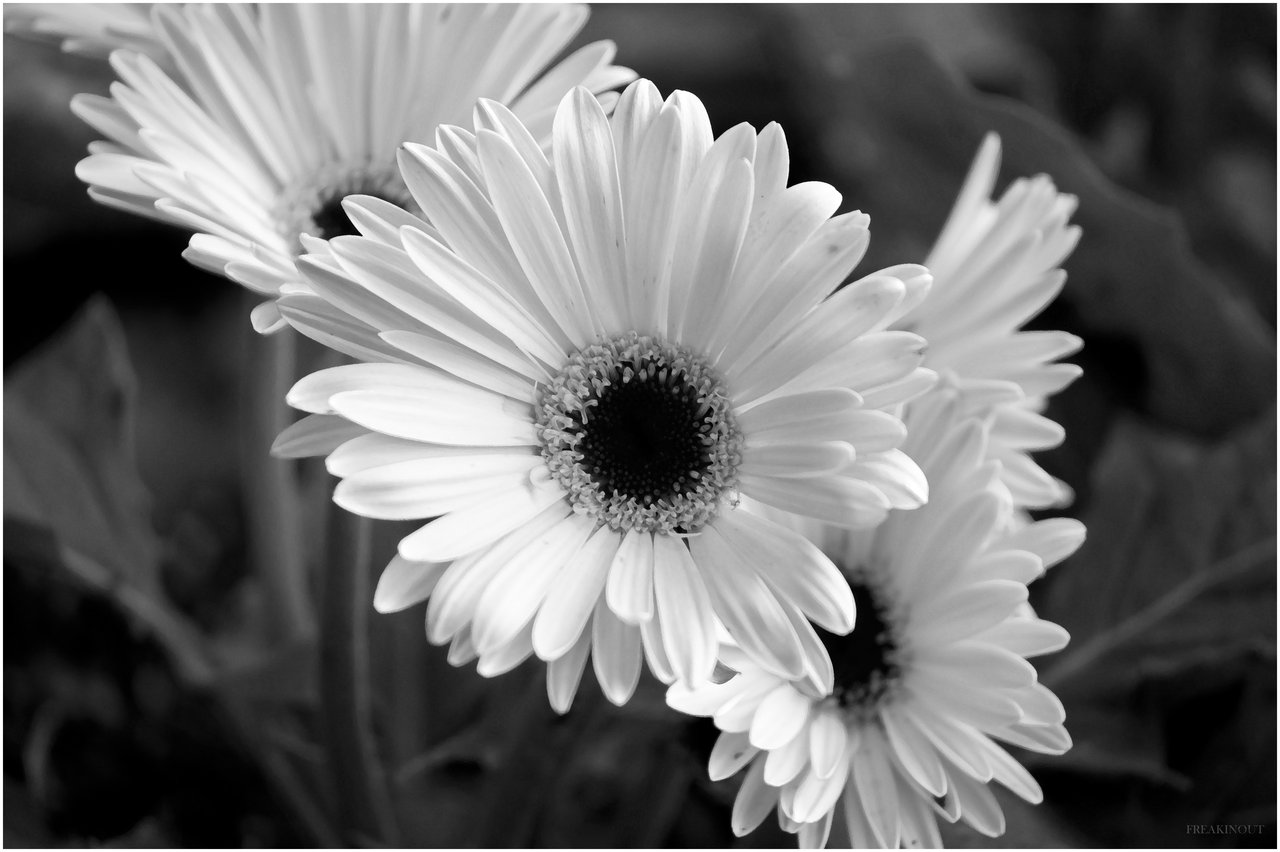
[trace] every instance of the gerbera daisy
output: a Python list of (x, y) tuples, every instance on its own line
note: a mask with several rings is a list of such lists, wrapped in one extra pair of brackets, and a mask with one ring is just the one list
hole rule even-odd
[(926, 366), (950, 376), (963, 393), (967, 411), (979, 416), (994, 412), (989, 452), (1003, 463), (1002, 478), (1020, 507), (1038, 509), (1066, 505), (1072, 497), (1070, 488), (1044, 471), (1029, 454), (1059, 445), (1064, 438), (1062, 427), (1042, 415), (1048, 397), (1070, 384), (1081, 372), (1078, 366), (1053, 362), (1080, 349), (1080, 338), (1062, 331), (1020, 331), (1021, 327), (1057, 296), (1067, 276), (1060, 266), (1079, 240), (1080, 228), (1067, 223), (1076, 206), (1076, 197), (1059, 192), (1047, 175), (1013, 181), (997, 203), (990, 200), (999, 169), (1000, 139), (991, 133), (983, 141), (948, 220), (925, 263), (935, 280), (927, 294), (907, 294), (894, 327), (915, 331), (930, 341)]
[(104, 59), (112, 50), (123, 48), (145, 53), (165, 65), (168, 61), (168, 53), (153, 27), (150, 15), (151, 4), (123, 3), (24, 3), (7, 5), (4, 11), (5, 32), (59, 41), (64, 51)]
[[(898, 445), (906, 434), (901, 420), (884, 411), (927, 389), (931, 374), (917, 368), (925, 341), (911, 333), (879, 330), (910, 283), (928, 279), (923, 267), (904, 266), (869, 276), (829, 296), (866, 249), (868, 218), (857, 212), (831, 218), (842, 198), (822, 182), (787, 186), (788, 153), (780, 128), (739, 125), (715, 140), (703, 104), (683, 91), (664, 100), (642, 80), (626, 90), (611, 121), (596, 96), (579, 87), (560, 103), (549, 157), (512, 112), (491, 101), (477, 107), (476, 133), (448, 127), (451, 146), (404, 145), (400, 160), (405, 183), (439, 233), (393, 209), (347, 203), (365, 236), (334, 238), (327, 252), (299, 262), (317, 296), (285, 296), (280, 310), (301, 332), (374, 362), (333, 368), (305, 378), (287, 396), (291, 405), (313, 413), (281, 439), (282, 453), (317, 452), (348, 438), (328, 458), (340, 506), (375, 519), (437, 518), (402, 540), (378, 606), (397, 609), (430, 596), (427, 630), (432, 641), (454, 640), (459, 658), (478, 654), (481, 673), (495, 673), (533, 651), (557, 670), (584, 665), (588, 644), (598, 657), (636, 667), (642, 643), (659, 675), (693, 684), (710, 676), (715, 664), (717, 620), (765, 669), (798, 676), (826, 652), (805, 640), (808, 617), (835, 634), (853, 627), (853, 595), (832, 563), (800, 535), (741, 508), (740, 497), (845, 526), (874, 526), (893, 508), (914, 508), (926, 499), (924, 476)], [(639, 631), (641, 640), (601, 620), (602, 612)], [(345, 322), (326, 312), (320, 297), (352, 319)]]
[(667, 702), (682, 712), (711, 717), (722, 731), (710, 758), (710, 777), (719, 780), (748, 767), (733, 810), (732, 828), (739, 836), (752, 831), (775, 805), (783, 829), (798, 833), (801, 847), (824, 846), (836, 811), (842, 812), (854, 847), (939, 847), (934, 814), (963, 821), (987, 836), (1001, 835), (1005, 820), (988, 784), (993, 779), (1032, 803), (1042, 799), (1038, 784), (995, 740), (1045, 753), (1058, 754), (1070, 747), (1062, 704), (1041, 684), (1027, 658), (1061, 649), (1069, 637), (1059, 626), (1021, 613), (1029, 581), (1075, 550), (1083, 540), (1083, 526), (1067, 518), (1040, 521), (1008, 534), (1006, 517), (1013, 506), (998, 478), (998, 462), (985, 462), (986, 426), (976, 419), (956, 420), (956, 401), (930, 393), (909, 416), (910, 437), (904, 447), (917, 456), (930, 481), (930, 505), (913, 512), (895, 513), (874, 532), (817, 531), (824, 550), (839, 564), (857, 602), (858, 623), (848, 636), (816, 631), (830, 653), (831, 667), (808, 678), (782, 678), (761, 668), (732, 646), (722, 650), (723, 661), (737, 673), (723, 683), (670, 687)]
[[(274, 299), (283, 285), (297, 280), (292, 260), (305, 249), (322, 250), (322, 239), (354, 231), (339, 202), (357, 192), (405, 205), (411, 201), (395, 167), (395, 148), (405, 140), (431, 141), (441, 123), (465, 121), (479, 96), (510, 104), (538, 140), (547, 137), (556, 103), (575, 84), (600, 92), (634, 79), (632, 71), (609, 64), (616, 50), (610, 41), (593, 42), (546, 70), (583, 25), (589, 13), (585, 5), (265, 4), (258, 8), (234, 5), (158, 6), (150, 12), (154, 31), (177, 71), (172, 77), (146, 54), (114, 51), (110, 63), (120, 77), (109, 98), (84, 94), (73, 100), (73, 111), (111, 140), (94, 144), (76, 171), (98, 201), (195, 230), (185, 256), (194, 263)], [(283, 324), (270, 301), (254, 311), (254, 327), (267, 332)]]

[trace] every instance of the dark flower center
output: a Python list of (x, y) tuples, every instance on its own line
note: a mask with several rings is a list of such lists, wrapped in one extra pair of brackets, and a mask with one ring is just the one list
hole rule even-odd
[[(706, 434), (712, 426), (710, 414), (699, 402), (697, 389), (689, 384), (683, 371), (667, 372), (665, 380), (657, 375), (608, 385), (597, 398), (597, 404), (582, 415), (579, 427), (582, 437), (578, 445), (583, 465), (605, 493), (619, 492), (647, 503), (675, 497), (708, 472), (711, 458)], [(637, 373), (643, 366), (632, 364)]]
[(843, 636), (830, 633), (816, 626), (815, 630), (830, 656), (834, 670), (834, 695), (843, 707), (859, 707), (874, 704), (899, 677), (898, 649), (887, 607), (866, 584), (854, 578), (851, 583), (857, 616), (855, 630)]
[(342, 207), (342, 198), (336, 196), (323, 203), (319, 209), (313, 212), (311, 217), (314, 227), (313, 235), (325, 240), (340, 236), (352, 236), (360, 234)]
[(694, 532), (716, 515), (721, 494), (735, 485), (741, 442), (726, 393), (705, 363), (687, 351), (632, 333), (613, 341), (592, 345), (571, 357), (561, 374), (540, 390), (537, 417), (544, 446), (543, 455), (554, 477), (564, 486), (572, 503), (614, 528), (676, 533)]
[(352, 195), (370, 196), (412, 211), (413, 201), (394, 164), (378, 166), (369, 163), (357, 164), (331, 163), (283, 188), (275, 212), (282, 234), (296, 245), (296, 251), (306, 251), (300, 239), (303, 234), (326, 240), (340, 236), (360, 235), (341, 204), (345, 198)]

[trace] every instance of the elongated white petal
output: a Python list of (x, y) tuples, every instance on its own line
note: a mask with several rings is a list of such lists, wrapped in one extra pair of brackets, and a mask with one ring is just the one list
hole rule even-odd
[(340, 417), (312, 413), (290, 425), (278, 435), (271, 447), (271, 455), (281, 458), (300, 458), (330, 453), (351, 439), (367, 434), (367, 430)]
[(458, 558), (488, 545), (535, 517), (545, 510), (563, 500), (563, 495), (555, 490), (524, 483), (519, 487), (504, 493), (485, 503), (456, 511), (435, 520), (403, 539), (399, 546), (400, 555), (407, 559), (419, 561), (444, 561)]
[(682, 540), (672, 536), (660, 535), (654, 537), (654, 590), (657, 614), (660, 618), (661, 638), (675, 677), (689, 685), (709, 680), (714, 668), (716, 640), (711, 602), (697, 566)]
[(623, 622), (611, 612), (603, 600), (598, 600), (592, 620), (592, 630), (591, 634), (593, 667), (602, 690), (608, 700), (618, 706), (625, 704), (631, 697), (638, 683), (643, 655), (640, 628)]
[(535, 653), (544, 660), (553, 660), (566, 652), (583, 632), (602, 593), (609, 568), (620, 543), (619, 535), (607, 527), (600, 527), (559, 574), (537, 614), (534, 625), (533, 638)]
[(449, 563), (430, 563), (410, 562), (397, 555), (391, 561), (381, 575), (374, 593), (374, 608), (379, 612), (386, 613), (399, 611), (428, 598)]
[(735, 552), (711, 524), (689, 541), (690, 552), (702, 573), (716, 615), (743, 651), (767, 670), (788, 678), (800, 677), (804, 670), (803, 648), (783, 609), (766, 583), (756, 573), (742, 570)]
[(654, 538), (651, 533), (632, 529), (626, 533), (614, 557), (606, 584), (606, 599), (611, 610), (626, 623), (638, 624), (649, 619), (653, 613), (653, 576)]

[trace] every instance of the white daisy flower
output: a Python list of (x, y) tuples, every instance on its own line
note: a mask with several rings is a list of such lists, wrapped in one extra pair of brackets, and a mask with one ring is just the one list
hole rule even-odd
[(379, 588), (377, 606), (390, 611), (430, 597), (427, 630), (433, 642), (453, 641), (457, 661), (478, 654), (483, 675), (506, 670), (532, 652), (548, 662), (554, 702), (565, 707), (591, 648), (607, 696), (620, 704), (631, 693), (643, 646), (658, 677), (693, 683), (709, 678), (715, 665), (717, 621), (767, 670), (797, 676), (824, 654), (806, 619), (843, 634), (853, 626), (853, 595), (829, 559), (797, 533), (741, 508), (739, 497), (846, 526), (874, 526), (893, 508), (914, 508), (927, 497), (924, 476), (899, 446), (906, 429), (887, 409), (927, 389), (932, 374), (917, 368), (925, 341), (911, 333), (881, 330), (910, 283), (928, 279), (922, 266), (901, 266), (869, 276), (831, 295), (866, 249), (868, 218), (859, 212), (832, 217), (842, 197), (826, 183), (787, 184), (789, 160), (782, 131), (742, 124), (715, 139), (703, 104), (683, 91), (663, 100), (651, 83), (639, 80), (624, 93), (612, 121), (593, 94), (579, 87), (560, 103), (548, 156), (512, 112), (491, 101), (477, 106), (475, 133), (447, 127), (440, 149), (406, 143), (400, 158), (405, 183), (438, 232), (394, 208), (347, 202), (365, 237), (340, 237), (299, 265), (319, 295), (284, 296), (280, 310), (301, 332), (374, 363), (337, 367), (303, 379), (288, 396), (290, 404), (314, 414), (281, 438), (279, 453), (321, 452), (360, 431), (328, 456), (339, 505), (368, 517), (394, 519), (439, 517), (404, 539)]
[(129, 3), (21, 3), (6, 5), (4, 19), (6, 32), (56, 40), (66, 52), (104, 59), (113, 50), (123, 48), (145, 53), (163, 64), (168, 63), (168, 52), (152, 25), (150, 13), (153, 4)]
[(997, 203), (990, 200), (999, 169), (1000, 139), (994, 133), (985, 137), (948, 220), (925, 263), (935, 279), (927, 294), (908, 294), (894, 327), (918, 332), (930, 342), (925, 365), (950, 377), (963, 392), (967, 410), (978, 416), (995, 413), (990, 439), (992, 457), (1003, 462), (1002, 478), (1021, 508), (1041, 509), (1066, 505), (1072, 497), (1070, 488), (1044, 471), (1029, 454), (1059, 445), (1065, 436), (1060, 425), (1042, 415), (1048, 397), (1070, 384), (1081, 372), (1079, 366), (1054, 362), (1080, 348), (1081, 340), (1068, 332), (1018, 330), (1058, 295), (1067, 276), (1060, 266), (1079, 241), (1080, 229), (1067, 223), (1076, 206), (1076, 197), (1059, 192), (1047, 175), (1013, 181)]
[[(72, 101), (74, 112), (111, 140), (94, 144), (76, 171), (98, 201), (195, 230), (185, 257), (271, 299), (297, 278), (293, 259), (305, 249), (322, 250), (323, 238), (354, 232), (340, 205), (344, 196), (361, 193), (405, 205), (411, 201), (395, 167), (395, 148), (405, 140), (432, 141), (440, 124), (464, 121), (479, 96), (507, 103), (539, 140), (548, 137), (556, 103), (575, 84), (600, 92), (634, 79), (634, 72), (609, 64), (616, 50), (610, 41), (590, 43), (553, 67), (552, 61), (580, 30), (589, 13), (584, 5), (264, 4), (256, 10), (244, 5), (157, 6), (151, 13), (153, 28), (178, 72), (172, 77), (146, 54), (116, 50), (110, 60), (119, 77), (109, 98), (82, 94)], [(254, 311), (255, 328), (270, 332), (283, 324), (270, 301)]]
[(1085, 537), (1082, 525), (1068, 518), (1039, 521), (1009, 534), (1005, 518), (1013, 509), (1007, 492), (998, 480), (999, 463), (985, 461), (986, 426), (976, 419), (958, 420), (955, 401), (932, 393), (910, 415), (907, 451), (915, 451), (932, 489), (929, 505), (913, 512), (895, 513), (874, 532), (858, 534), (827, 527), (817, 538), (843, 570), (857, 603), (858, 623), (847, 637), (819, 631), (832, 665), (805, 678), (780, 678), (729, 645), (721, 658), (738, 673), (724, 683), (670, 687), (667, 702), (680, 711), (713, 718), (722, 732), (710, 758), (710, 776), (718, 781), (748, 767), (733, 810), (732, 827), (738, 836), (752, 831), (775, 805), (782, 828), (798, 833), (801, 847), (825, 846), (835, 812), (842, 812), (854, 847), (940, 847), (934, 814), (965, 822), (989, 837), (1003, 832), (1003, 814), (987, 785), (993, 779), (1032, 803), (1042, 799), (1038, 784), (995, 740), (1054, 755), (1070, 748), (1061, 702), (1041, 684), (1026, 658), (1062, 649), (1069, 637), (1060, 626), (1020, 613), (1028, 582), (1075, 550)]

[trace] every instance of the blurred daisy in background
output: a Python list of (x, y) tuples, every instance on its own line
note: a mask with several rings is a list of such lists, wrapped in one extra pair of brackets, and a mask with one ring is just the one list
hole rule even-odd
[[(915, 334), (882, 329), (908, 288), (928, 285), (923, 267), (903, 266), (859, 280), (827, 299), (866, 250), (868, 217), (858, 212), (833, 217), (841, 195), (823, 182), (787, 186), (790, 159), (781, 129), (741, 124), (715, 139), (702, 102), (682, 91), (663, 100), (652, 84), (640, 80), (626, 90), (611, 121), (593, 93), (578, 87), (559, 104), (549, 156), (514, 111), (485, 100), (476, 109), (475, 132), (444, 128), (438, 149), (407, 143), (399, 156), (404, 181), (433, 228), (395, 208), (350, 198), (347, 207), (364, 236), (338, 237), (299, 264), (316, 294), (287, 295), (279, 301), (282, 314), (303, 333), (371, 362), (323, 370), (300, 381), (288, 396), (291, 405), (311, 413), (277, 442), (280, 455), (328, 452), (328, 469), (341, 478), (333, 499), (354, 513), (381, 519), (437, 518), (403, 539), (378, 588), (378, 608), (393, 611), (430, 597), (426, 626), (432, 642), (452, 641), (455, 661), (478, 656), (481, 674), (497, 674), (533, 653), (548, 663), (553, 703), (566, 707), (590, 649), (606, 693), (617, 702), (630, 694), (643, 649), (661, 679), (698, 684), (714, 671), (719, 624), (766, 670), (788, 678), (830, 666), (808, 620), (837, 635), (852, 628), (855, 597), (831, 561), (800, 534), (742, 508), (746, 500), (846, 527), (875, 526), (894, 508), (915, 508), (927, 498), (921, 470), (899, 447), (907, 432), (887, 410), (926, 390), (933, 374), (918, 368), (924, 341)], [(316, 304), (321, 300), (351, 319), (337, 320)]]
[[(432, 141), (440, 124), (465, 121), (479, 96), (507, 103), (540, 141), (548, 137), (555, 105), (576, 84), (600, 93), (634, 79), (632, 71), (609, 64), (616, 51), (611, 41), (593, 42), (553, 66), (553, 60), (579, 32), (590, 13), (585, 5), (264, 4), (257, 9), (244, 5), (156, 6), (150, 13), (150, 37), (141, 30), (141, 12), (82, 17), (52, 13), (32, 25), (47, 31), (68, 20), (93, 33), (129, 35), (125, 45), (148, 36), (162, 44), (174, 73), (167, 72), (145, 51), (117, 50), (110, 61), (119, 78), (108, 97), (81, 94), (73, 102), (74, 111), (110, 141), (95, 143), (76, 171), (99, 202), (195, 230), (185, 255), (194, 264), (230, 278), (272, 299), (283, 285), (297, 281), (293, 260), (303, 250), (323, 251), (323, 239), (354, 231), (340, 204), (344, 196), (360, 193), (405, 206), (411, 201), (395, 167), (395, 147), (405, 140)], [(254, 327), (266, 333), (284, 324), (269, 301), (253, 311)], [(71, 44), (101, 43), (82, 36)]]
[(1001, 476), (1020, 508), (1043, 509), (1067, 505), (1073, 496), (1069, 487), (1043, 470), (1029, 454), (1057, 446), (1065, 439), (1062, 427), (1042, 415), (1048, 397), (1069, 385), (1081, 372), (1078, 366), (1054, 362), (1078, 350), (1082, 342), (1075, 335), (1060, 331), (1019, 331), (1024, 324), (1045, 308), (1061, 290), (1067, 275), (1060, 267), (1080, 239), (1080, 228), (1067, 223), (1076, 206), (1076, 197), (1059, 192), (1047, 175), (1015, 180), (996, 203), (991, 200), (1000, 162), (1000, 137), (990, 133), (983, 141), (948, 220), (925, 263), (935, 281), (927, 294), (908, 294), (894, 326), (919, 333), (930, 342), (925, 365), (949, 377), (962, 392), (966, 412), (981, 416), (994, 412), (990, 435), (990, 455), (1003, 463)]
[(896, 513), (873, 532), (854, 533), (831, 527), (805, 529), (839, 565), (857, 603), (857, 625), (847, 636), (821, 632), (832, 666), (815, 676), (787, 679), (765, 670), (731, 644), (722, 649), (722, 660), (737, 673), (726, 681), (693, 688), (677, 683), (668, 690), (668, 704), (682, 712), (712, 717), (722, 732), (710, 758), (710, 775), (716, 781), (748, 768), (733, 809), (732, 828), (739, 836), (754, 830), (775, 806), (783, 829), (798, 833), (801, 847), (821, 847), (826, 843), (835, 813), (841, 813), (854, 847), (940, 847), (935, 814), (953, 822), (959, 819), (991, 838), (1004, 832), (1003, 814), (987, 783), (994, 780), (1033, 804), (1042, 800), (1037, 782), (995, 740), (1054, 755), (1070, 748), (1062, 703), (1042, 684), (1026, 658), (1062, 649), (1069, 637), (1059, 626), (1022, 613), (1027, 583), (1075, 550), (1085, 538), (1082, 525), (1068, 518), (1040, 521), (1008, 534), (1009, 494), (999, 479), (1000, 463), (984, 460), (989, 435), (983, 421), (959, 417), (955, 393), (934, 393), (913, 405), (905, 449), (918, 459), (930, 482), (930, 504), (912, 512)]
[(123, 48), (146, 54), (161, 64), (168, 66), (170, 53), (153, 26), (151, 15), (152, 4), (120, 3), (23, 3), (6, 5), (4, 12), (5, 31), (17, 35), (29, 36), (59, 42), (66, 52), (105, 59), (113, 50)]

